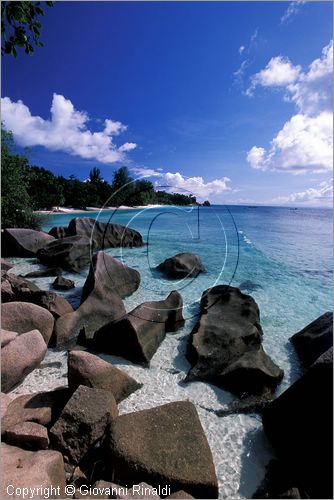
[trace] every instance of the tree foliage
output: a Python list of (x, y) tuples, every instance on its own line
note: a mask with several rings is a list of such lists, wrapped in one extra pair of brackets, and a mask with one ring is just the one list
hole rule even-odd
[[(34, 46), (44, 46), (40, 39), (41, 22), (37, 18), (45, 14), (40, 2), (26, 1), (1, 1), (1, 28), (2, 42), (1, 51), (2, 55), (7, 54), (16, 57), (18, 47), (24, 49), (26, 54), (33, 54), (34, 50)], [(45, 1), (46, 6), (53, 6), (54, 1)]]

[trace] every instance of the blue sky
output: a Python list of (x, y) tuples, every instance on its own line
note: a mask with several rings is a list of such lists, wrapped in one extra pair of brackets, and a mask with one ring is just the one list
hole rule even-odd
[(147, 175), (158, 185), (170, 184), (174, 191), (187, 189), (202, 199), (208, 198), (215, 203), (245, 203), (323, 206), (331, 204), (332, 182), (332, 73), (332, 2), (254, 2), (57, 2), (53, 8), (46, 7), (42, 23), (43, 48), (37, 48), (32, 58), (20, 53), (17, 59), (4, 56), (2, 70), (2, 118), (21, 147), (29, 147), (30, 162), (66, 176), (73, 174), (84, 180), (92, 167), (98, 166), (106, 179), (111, 180), (114, 169), (126, 164), (134, 176)]

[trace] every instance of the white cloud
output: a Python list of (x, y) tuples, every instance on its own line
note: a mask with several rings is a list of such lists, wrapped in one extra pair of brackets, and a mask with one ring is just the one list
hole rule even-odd
[[(227, 177), (225, 177), (207, 182), (204, 181), (203, 177), (199, 176), (193, 177), (187, 177), (178, 172), (174, 173), (167, 172), (163, 175), (164, 189), (170, 192), (191, 193), (201, 200), (207, 199), (214, 195), (218, 195), (231, 190), (228, 184), (231, 180)], [(162, 185), (160, 182), (159, 180), (159, 184)]]
[(234, 75), (236, 80), (239, 81), (241, 81), (244, 75), (246, 69), (249, 65), (249, 63), (248, 59), (247, 59), (243, 61), (238, 69), (232, 74)]
[(161, 172), (162, 169), (154, 169), (146, 167), (131, 167), (131, 171), (136, 175), (139, 177), (156, 177), (164, 175)]
[(277, 58), (272, 58), (265, 69), (254, 75), (248, 95), (252, 95), (254, 89), (257, 85), (266, 86), (282, 86), (288, 94), (283, 98), (294, 103), (299, 113), (291, 117), (273, 139), (268, 150), (262, 147), (254, 146), (248, 152), (247, 159), (252, 168), (264, 170), (279, 170), (289, 172), (294, 174), (310, 172), (317, 173), (332, 170), (333, 142), (332, 88), (333, 41), (323, 49), (321, 57), (313, 61), (306, 72), (302, 71), (300, 66), (293, 66), (289, 59)]
[(294, 66), (289, 59), (281, 56), (277, 56), (272, 58), (264, 69), (254, 75), (251, 79), (251, 85), (245, 93), (250, 96), (254, 94), (254, 89), (259, 85), (264, 87), (285, 86), (296, 81), (301, 71), (301, 66)]
[(137, 146), (137, 144), (136, 143), (132, 143), (126, 142), (121, 146), (119, 147), (119, 151), (123, 152), (127, 152), (132, 150), (136, 148)]
[(245, 46), (241, 45), (239, 48), (239, 53), (240, 55), (244, 52), (245, 48)]
[(287, 196), (283, 196), (275, 198), (272, 202), (282, 204), (305, 204), (317, 206), (317, 205), (321, 206), (325, 205), (332, 206), (333, 196), (333, 179), (321, 182), (317, 187), (312, 187), (300, 192), (293, 193)]
[(285, 24), (288, 22), (290, 22), (292, 17), (298, 13), (302, 4), (306, 3), (306, 0), (297, 0), (292, 2), (291, 2), (285, 12), (281, 18), (281, 24)]
[(33, 116), (27, 106), (21, 101), (13, 102), (7, 97), (1, 99), (2, 109), (2, 119), (7, 129), (12, 131), (15, 140), (22, 146), (42, 146), (55, 151), (62, 151), (88, 159), (95, 159), (103, 163), (113, 163), (124, 159), (124, 152), (136, 148), (135, 143), (125, 143), (119, 148), (114, 144), (112, 136), (117, 135), (126, 130), (126, 126), (119, 122), (106, 119), (104, 123), (104, 129), (100, 132), (92, 132), (86, 127), (90, 117), (85, 112), (76, 110), (71, 101), (61, 95), (53, 94), (50, 120), (45, 120), (38, 116)]

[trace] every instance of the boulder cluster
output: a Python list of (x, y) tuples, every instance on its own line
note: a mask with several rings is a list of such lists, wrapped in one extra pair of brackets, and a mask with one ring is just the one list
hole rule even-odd
[[(119, 416), (118, 404), (134, 392), (141, 390), (143, 385), (97, 354), (114, 354), (146, 367), (167, 335), (184, 327), (182, 295), (174, 290), (164, 300), (145, 302), (126, 313), (123, 299), (134, 293), (140, 286), (140, 273), (105, 252), (110, 247), (137, 247), (143, 245), (142, 236), (136, 231), (116, 224), (106, 224), (87, 218), (74, 218), (66, 228), (53, 228), (48, 234), (26, 229), (4, 229), (3, 234), (3, 252), (6, 257), (36, 257), (46, 269), (24, 276), (13, 275), (10, 262), (1, 259), (1, 329), (2, 388), (1, 399), (2, 471), (1, 498), (9, 498), (8, 485), (16, 488), (42, 486), (55, 488), (54, 499), (67, 497), (65, 486), (72, 485), (72, 498), (218, 498), (218, 484), (212, 454), (194, 404), (189, 401), (179, 401)], [(258, 306), (252, 297), (231, 286), (218, 285), (203, 292), (198, 320), (189, 336), (186, 355), (191, 365), (185, 381), (202, 380), (234, 393), (239, 398), (232, 409), (216, 413), (223, 416), (236, 412), (257, 412), (262, 414), (263, 427), (277, 454), (277, 460), (269, 464), (267, 477), (253, 498), (331, 498), (332, 441), (329, 437), (332, 426), (332, 373), (333, 317), (328, 312), (290, 338), (307, 373), (275, 400), (275, 391), (284, 374), (262, 347), (263, 334)], [(51, 391), (13, 397), (11, 392), (28, 374), (42, 363), (49, 346), (68, 350), (67, 385)], [(53, 290), (69, 290), (76, 284), (62, 275), (64, 270), (79, 271), (89, 264), (89, 271), (81, 293), (81, 303), (75, 310), (64, 297), (53, 291), (42, 290), (27, 277), (54, 276)], [(204, 268), (199, 255), (182, 253), (167, 259), (156, 268), (168, 279), (195, 278)], [(80, 492), (81, 485), (95, 490), (92, 496)], [(138, 493), (134, 485), (141, 485), (143, 493)], [(169, 486), (168, 492), (161, 492), (164, 485)]]

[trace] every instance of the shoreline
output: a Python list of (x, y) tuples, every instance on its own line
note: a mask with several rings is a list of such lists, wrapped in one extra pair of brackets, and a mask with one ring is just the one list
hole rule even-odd
[(78, 209), (63, 207), (58, 207), (51, 210), (37, 210), (33, 212), (34, 214), (47, 215), (54, 215), (71, 214), (80, 213), (101, 212), (113, 210), (135, 210), (149, 208), (159, 208), (164, 207), (169, 205), (153, 204), (137, 206), (130, 206), (122, 205), (118, 207), (111, 206), (103, 208), (93, 207), (88, 207), (85, 209)]

